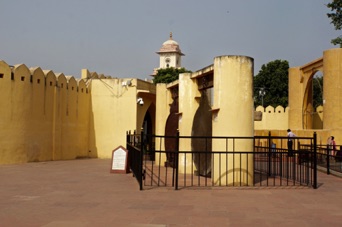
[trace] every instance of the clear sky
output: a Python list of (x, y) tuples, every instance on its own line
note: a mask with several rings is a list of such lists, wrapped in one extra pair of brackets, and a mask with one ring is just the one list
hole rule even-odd
[(212, 64), (214, 57), (224, 55), (244, 55), (254, 58), (254, 72), (258, 73), (262, 65), (277, 59), (288, 60), (291, 67), (303, 65), (322, 56), (324, 50), (336, 47), (329, 42), (341, 34), (335, 30), (326, 14), (330, 11), (326, 6), (330, 0), (168, 0), (15, 0), (0, 0), (0, 58), (10, 65), (23, 63), (30, 67), (36, 66), (79, 78), (83, 68), (114, 77), (149, 79), (153, 69), (159, 67), (159, 56), (155, 53), (169, 37), (169, 33), (173, 32), (173, 39), (178, 42), (183, 53), (182, 66), (190, 70), (195, 71)]

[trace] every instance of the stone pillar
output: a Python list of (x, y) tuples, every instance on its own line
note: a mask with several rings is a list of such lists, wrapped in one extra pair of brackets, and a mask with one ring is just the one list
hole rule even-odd
[[(342, 88), (341, 90), (342, 82), (342, 70), (341, 66), (342, 52), (342, 48), (337, 48), (324, 51), (323, 56), (323, 66), (324, 64), (323, 73), (324, 71), (323, 80), (324, 80), (323, 87), (323, 106), (324, 110), (323, 123), (323, 129), (330, 129), (336, 138), (336, 134), (334, 132), (340, 131), (342, 127), (342, 117), (341, 113), (342, 101)], [(341, 141), (342, 137), (338, 139)]]
[(300, 67), (294, 67), (289, 69), (288, 95), (289, 116), (289, 120), (288, 122), (289, 128), (294, 129), (303, 129), (303, 118), (302, 113), (304, 94), (303, 82), (301, 79), (300, 71)]
[[(156, 121), (155, 130), (155, 134), (158, 135), (164, 135), (165, 131), (166, 121), (169, 114), (170, 109), (169, 105), (171, 104), (171, 95), (169, 91), (167, 89), (167, 85), (162, 83), (158, 83), (156, 86), (156, 116), (155, 123)], [(160, 140), (162, 139), (158, 137), (155, 140), (156, 151), (157, 150), (165, 151), (164, 140)], [(156, 164), (159, 164), (159, 159), (161, 164), (163, 164), (166, 160), (166, 156), (162, 154), (162, 157), (159, 157), (160, 153), (156, 153), (155, 156)]]
[[(252, 58), (244, 56), (222, 56), (214, 58), (214, 93), (213, 120), (213, 137), (217, 136), (234, 137), (253, 137), (254, 133), (254, 121), (253, 92), (253, 67), (254, 63)], [(254, 169), (253, 162), (253, 155), (236, 155), (231, 154), (227, 155), (214, 155), (212, 178), (214, 185), (241, 185), (253, 185), (253, 173)], [(213, 152), (218, 151), (232, 151), (236, 152), (245, 151), (253, 152), (253, 139), (228, 140), (228, 144), (225, 140), (213, 139), (212, 144)]]
[[(194, 116), (199, 105), (198, 101), (200, 96), (196, 82), (197, 81), (191, 78), (191, 73), (184, 73), (179, 75), (179, 136), (188, 136), (192, 134), (192, 127)], [(186, 170), (186, 173), (191, 173), (192, 165), (193, 160), (191, 155), (179, 154), (179, 172), (183, 174)], [(180, 139), (179, 144), (179, 151), (191, 151), (191, 139)], [(187, 169), (183, 169), (186, 165)]]

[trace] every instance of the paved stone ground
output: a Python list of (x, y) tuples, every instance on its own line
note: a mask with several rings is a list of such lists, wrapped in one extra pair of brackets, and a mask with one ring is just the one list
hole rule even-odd
[(70, 226), (74, 227), (93, 226), (163, 227), (168, 226), (172, 227), (233, 226), (311, 226), (342, 226), (342, 178), (337, 177), (319, 172), (318, 179), (320, 186), (317, 190), (307, 188), (303, 189), (276, 188), (250, 189), (223, 188), (215, 189), (185, 189), (177, 191), (169, 188), (162, 188), (140, 191), (136, 180), (129, 174), (116, 174), (110, 173), (110, 160), (92, 159), (85, 160), (63, 161), (9, 165), (0, 166), (0, 226), (38, 226), (51, 227)]

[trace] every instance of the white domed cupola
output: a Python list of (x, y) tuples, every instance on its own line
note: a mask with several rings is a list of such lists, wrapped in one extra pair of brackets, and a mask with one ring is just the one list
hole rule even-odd
[(160, 64), (159, 68), (166, 68), (170, 67), (179, 68), (181, 67), (181, 56), (185, 56), (184, 55), (181, 51), (179, 45), (172, 37), (172, 32), (170, 32), (170, 36), (169, 40), (165, 41), (159, 51), (155, 53), (159, 54), (160, 58)]

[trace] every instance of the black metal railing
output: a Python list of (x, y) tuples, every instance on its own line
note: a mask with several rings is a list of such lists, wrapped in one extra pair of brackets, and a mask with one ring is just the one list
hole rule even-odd
[[(290, 155), (286, 146), (287, 137), (258, 136), (252, 137), (199, 137), (181, 136), (177, 135), (175, 141), (176, 145), (176, 149), (171, 151), (163, 151), (164, 140), (171, 137), (152, 135), (145, 135), (146, 139), (140, 140), (140, 151), (138, 151), (139, 147), (133, 146), (137, 149), (132, 149), (132, 140), (129, 134), (127, 134), (127, 143), (130, 159), (137, 159), (141, 164), (131, 161), (136, 166), (131, 168), (136, 178), (141, 177), (138, 181), (141, 186), (139, 188), (168, 186), (176, 189), (192, 187), (215, 187), (220, 186), (243, 187), (258, 187), (283, 186), (310, 187), (317, 188), (317, 170), (315, 162), (316, 158), (316, 134), (312, 137), (296, 137), (292, 155)], [(187, 149), (179, 149), (179, 144), (188, 144), (184, 147), (191, 147), (190, 144), (204, 142), (203, 150), (199, 151), (192, 151), (191, 148)], [(244, 143), (252, 144), (250, 149), (241, 150), (239, 146)], [(212, 146), (214, 143), (226, 148), (222, 150), (215, 150)], [(152, 147), (146, 151), (154, 155), (147, 157), (143, 154), (147, 147)], [(144, 145), (144, 141), (148, 141), (154, 145)], [(166, 157), (171, 158), (172, 163), (169, 163)], [(135, 137), (140, 136), (144, 138), (144, 134), (132, 136)], [(299, 141), (307, 146), (301, 146)], [(130, 149), (135, 151), (130, 153)]]
[[(340, 149), (335, 151), (333, 154), (331, 145), (317, 145), (316, 150), (317, 148), (317, 165), (322, 168), (319, 168), (323, 171), (326, 171), (327, 174), (331, 174), (333, 170), (336, 173), (342, 173), (342, 156), (340, 150), (341, 152), (341, 146), (339, 145), (335, 146), (338, 148), (339, 147)], [(306, 149), (306, 147), (311, 145), (304, 144), (300, 144), (301, 149)]]
[(140, 190), (144, 189), (143, 188), (143, 165), (142, 167), (143, 159), (143, 152), (140, 152), (144, 149), (142, 149), (143, 145), (141, 138), (143, 138), (143, 134), (139, 135), (134, 132), (132, 135), (130, 132), (127, 132), (126, 137), (128, 154), (129, 167), (133, 173), (133, 175), (137, 180), (138, 181)]

